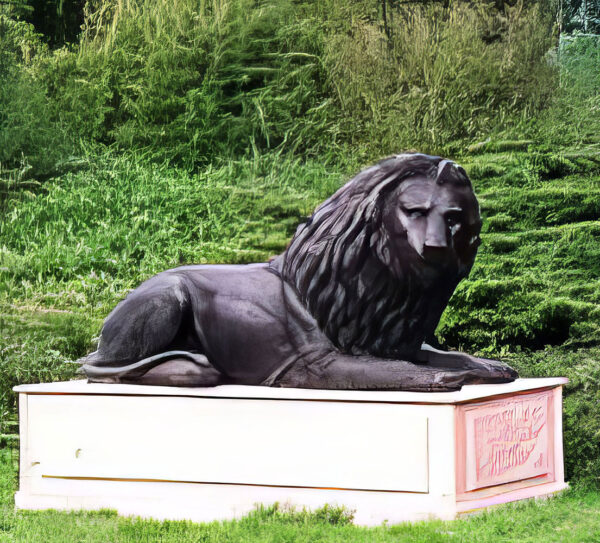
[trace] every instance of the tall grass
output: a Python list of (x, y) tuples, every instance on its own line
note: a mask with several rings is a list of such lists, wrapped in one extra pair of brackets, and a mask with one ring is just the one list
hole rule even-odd
[(66, 309), (75, 304), (91, 304), (103, 314), (129, 288), (162, 269), (186, 263), (250, 262), (263, 260), (282, 251), (297, 226), (319, 202), (334, 192), (343, 179), (338, 168), (329, 168), (318, 161), (303, 161), (273, 154), (210, 165), (193, 174), (182, 168), (169, 167), (165, 162), (148, 164), (148, 157), (141, 152), (122, 155), (112, 152), (96, 158), (93, 165), (84, 171), (65, 175), (47, 182), (35, 197), (20, 192), (9, 198), (0, 226), (0, 296), (19, 298), (24, 305), (49, 305), (57, 309)]
[(28, 169), (32, 169), (38, 174), (48, 174), (56, 163), (68, 156), (72, 147), (70, 138), (67, 131), (53, 114), (53, 104), (44, 87), (37, 79), (37, 73), (34, 67), (34, 59), (45, 56), (48, 52), (31, 25), (7, 16), (0, 11), (0, 173), (3, 168), (17, 170), (10, 175), (0, 176), (0, 199), (9, 181), (22, 181)]
[[(28, 148), (18, 132), (39, 133), (36, 123), (48, 123), (58, 134), (67, 131), (73, 139), (152, 150), (153, 156), (190, 167), (211, 162), (216, 157), (232, 158), (276, 148), (313, 157), (326, 153), (342, 156), (352, 153), (366, 160), (407, 148), (454, 153), (473, 141), (512, 127), (524, 127), (545, 106), (555, 83), (556, 70), (543, 56), (552, 45), (551, 16), (544, 0), (524, 8), (522, 1), (500, 9), (487, 4), (412, 5), (396, 4), (384, 28), (378, 1), (299, 3), (286, 0), (255, 2), (251, 0), (102, 0), (89, 3), (79, 44), (52, 52), (40, 49), (31, 59), (29, 93), (37, 93), (40, 99), (27, 98), (30, 117), (5, 121), (6, 147), (3, 162), (13, 166), (22, 159), (33, 162), (44, 155), (39, 146)], [(21, 104), (15, 90), (3, 83), (9, 97), (4, 110), (16, 111)]]
[(563, 38), (557, 51), (557, 62), (560, 72), (560, 85), (555, 91), (551, 107), (541, 115), (540, 132), (541, 138), (552, 145), (580, 145), (600, 143), (600, 38), (596, 36), (574, 36)]
[(527, 123), (529, 118), (545, 107), (554, 85), (556, 72), (544, 59), (545, 52), (552, 46), (552, 17), (539, 3), (525, 8), (521, 1), (500, 11), (488, 4), (452, 4), (447, 9), (438, 5), (411, 5), (400, 7), (388, 25), (389, 39), (379, 25), (359, 18), (328, 42), (327, 59), (330, 78), (334, 85), (341, 108), (354, 126), (357, 116), (362, 122), (362, 130), (357, 136), (372, 143), (373, 154), (414, 147), (434, 152), (457, 148), (457, 141), (488, 137), (496, 132)]
[(236, 157), (256, 147), (267, 149), (284, 144), (288, 150), (316, 150), (324, 141), (323, 132), (327, 124), (327, 103), (318, 53), (321, 39), (307, 21), (297, 21), (294, 5), (286, 0), (275, 3), (258, 3), (248, 0), (207, 1), (179, 0), (174, 2), (141, 0), (110, 0), (90, 5), (79, 47), (71, 53), (47, 58), (41, 68), (50, 82), (49, 89), (68, 122), (87, 137), (128, 148), (132, 146), (153, 148), (156, 153), (178, 162), (207, 163), (216, 156)]

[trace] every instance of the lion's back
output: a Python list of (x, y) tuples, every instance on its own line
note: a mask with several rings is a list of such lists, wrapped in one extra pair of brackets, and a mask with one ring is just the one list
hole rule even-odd
[(286, 305), (283, 299), (281, 278), (269, 269), (268, 263), (248, 265), (204, 265), (180, 267), (166, 272), (184, 278), (191, 302), (196, 332), (201, 342), (203, 351), (214, 366), (234, 380), (250, 384), (259, 384), (292, 354), (294, 349), (288, 338)]

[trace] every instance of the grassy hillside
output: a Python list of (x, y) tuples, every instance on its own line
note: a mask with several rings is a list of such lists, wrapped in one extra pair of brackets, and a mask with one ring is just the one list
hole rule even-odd
[(92, 349), (104, 317), (128, 291), (153, 273), (188, 262), (256, 262), (282, 251), (298, 223), (345, 180), (378, 157), (410, 148), (451, 156), (465, 166), (479, 195), (484, 219), (483, 243), (471, 277), (459, 286), (437, 330), (440, 341), (449, 347), (509, 360), (525, 376), (564, 375), (570, 378), (565, 405), (567, 477), (596, 484), (600, 475), (600, 374), (599, 370), (600, 239), (600, 48), (597, 41), (582, 39), (556, 49), (550, 4), (531, 2), (503, 6), (461, 4), (396, 7), (384, 26), (379, 1), (279, 2), (275, 5), (247, 0), (152, 2), (148, 0), (90, 1), (79, 42), (54, 51), (8, 5), (0, 7), (0, 215), (0, 425), (6, 441), (14, 433), (16, 414), (13, 384), (74, 377), (74, 360)]
[[(6, 213), (0, 225), (1, 404), (6, 417), (14, 417), (14, 398), (9, 388), (17, 383), (73, 377), (76, 365), (63, 361), (74, 360), (91, 350), (103, 318), (130, 289), (158, 271), (189, 262), (258, 262), (282, 251), (298, 223), (347, 178), (345, 168), (266, 154), (253, 160), (227, 161), (194, 174), (164, 165), (149, 164), (139, 154), (97, 156), (87, 168), (49, 181), (34, 193), (20, 191), (6, 203)], [(600, 409), (592, 399), (598, 390), (600, 286), (600, 150), (591, 147), (568, 153), (545, 153), (531, 150), (469, 155), (461, 160), (470, 174), (481, 203), (484, 220), (483, 242), (472, 275), (458, 287), (437, 331), (440, 339), (447, 346), (512, 361), (525, 376), (564, 375), (572, 379), (565, 402), (568, 477), (594, 478), (600, 475), (600, 446), (595, 436), (600, 429)]]

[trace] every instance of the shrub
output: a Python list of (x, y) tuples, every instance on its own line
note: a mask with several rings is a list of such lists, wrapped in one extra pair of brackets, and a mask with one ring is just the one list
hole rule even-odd
[(90, 3), (79, 48), (71, 54), (59, 52), (41, 65), (48, 87), (65, 120), (83, 136), (122, 147), (150, 147), (156, 155), (177, 161), (207, 163), (217, 156), (238, 156), (253, 147), (272, 148), (285, 144), (287, 149), (309, 150), (318, 145), (328, 124), (328, 103), (322, 88), (323, 78), (318, 53), (320, 41), (319, 24), (307, 19), (297, 21), (292, 3), (262, 4), (246, 0), (200, 3), (194, 0), (159, 2), (147, 0), (109, 1)]
[(355, 138), (372, 142), (373, 154), (416, 147), (438, 153), (455, 140), (466, 140), (487, 136), (496, 127), (508, 128), (528, 119), (545, 106), (554, 83), (555, 70), (543, 57), (551, 45), (551, 16), (539, 3), (526, 8), (518, 1), (514, 7), (507, 6), (500, 11), (488, 4), (452, 4), (447, 8), (440, 5), (400, 5), (389, 26), (390, 38), (379, 25), (364, 18), (356, 18), (328, 41), (326, 62), (342, 110), (350, 120), (349, 127)]
[(554, 347), (531, 353), (511, 354), (510, 361), (524, 377), (566, 376), (570, 379), (564, 390), (563, 426), (564, 428), (565, 468), (567, 480), (581, 482), (597, 487), (600, 477), (600, 403), (596, 400), (600, 386), (600, 369), (597, 362), (600, 355), (600, 349), (568, 349)]
[(600, 87), (600, 38), (596, 36), (574, 36), (562, 38), (556, 59), (560, 70), (560, 83), (555, 91), (551, 105), (540, 118), (539, 133), (542, 140), (552, 145), (573, 145), (600, 142), (600, 95), (597, 91)]
[(71, 148), (66, 131), (52, 114), (52, 110), (44, 86), (35, 76), (34, 64), (37, 57), (46, 54), (46, 49), (30, 24), (15, 19), (0, 11), (0, 83), (0, 192), (4, 187), (2, 171), (14, 169), (28, 170), (28, 177), (48, 174), (61, 159), (68, 154)]
[(203, 2), (180, 0), (169, 2), (142, 0), (89, 2), (80, 43), (73, 51), (62, 49), (40, 58), (36, 70), (55, 106), (55, 115), (81, 137), (125, 148), (140, 147), (151, 148), (155, 156), (189, 164), (210, 162), (216, 156), (230, 157), (258, 150), (281, 148), (315, 157), (322, 151), (344, 153), (347, 148), (366, 161), (391, 152), (414, 147), (439, 153), (471, 143), (473, 138), (485, 137), (497, 127), (507, 128), (529, 123), (530, 118), (547, 105), (555, 80), (556, 70), (544, 57), (552, 42), (551, 16), (543, 4), (506, 6), (500, 10), (488, 4), (396, 5), (384, 27), (377, 2), (346, 3), (329, 0), (321, 4), (235, 0)]

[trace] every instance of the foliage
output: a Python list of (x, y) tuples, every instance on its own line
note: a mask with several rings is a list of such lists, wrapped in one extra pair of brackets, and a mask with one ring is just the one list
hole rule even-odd
[(83, 20), (85, 0), (22, 0), (22, 2), (14, 2), (14, 9), (21, 12), (22, 18), (33, 25), (37, 32), (43, 35), (45, 40), (53, 47), (61, 46), (67, 43), (72, 43), (77, 40)]
[(563, 153), (534, 152), (513, 154), (482, 155), (461, 161), (470, 174), (479, 197), (484, 223), (481, 248), (469, 279), (459, 286), (438, 330), (445, 341), (457, 347), (479, 348), (482, 352), (494, 353), (521, 348), (538, 349), (549, 344), (597, 344), (600, 330), (597, 324), (600, 313), (600, 254), (598, 250), (600, 203), (600, 149), (591, 148)]
[(238, 156), (253, 147), (273, 148), (285, 143), (287, 150), (310, 148), (316, 150), (324, 143), (323, 132), (326, 128), (328, 102), (324, 94), (320, 61), (316, 55), (322, 38), (310, 20), (297, 21), (292, 3), (258, 4), (249, 0), (198, 3), (194, 0), (163, 2), (127, 0), (96, 3), (97, 9), (89, 10), (78, 51), (60, 51), (40, 61), (39, 69), (48, 83), (48, 91), (68, 124), (76, 128), (83, 137), (124, 147), (147, 147), (171, 160), (186, 163), (206, 163), (216, 156)]
[(539, 3), (528, 8), (519, 2), (500, 11), (487, 4), (453, 4), (448, 8), (438, 5), (402, 5), (389, 25), (391, 38), (386, 40), (381, 28), (360, 16), (349, 17), (328, 43), (326, 61), (341, 109), (348, 120), (356, 143), (365, 141), (374, 156), (412, 147), (437, 153), (456, 150), (457, 141), (486, 137), (498, 126), (508, 127), (518, 125), (543, 108), (553, 86), (554, 69), (544, 61), (544, 55), (551, 45), (551, 21)]
[(567, 33), (579, 32), (599, 34), (600, 30), (600, 2), (597, 0), (569, 0), (565, 2), (561, 2), (561, 14), (563, 31)]
[(540, 132), (546, 140), (556, 145), (579, 145), (600, 142), (600, 95), (598, 91), (600, 87), (600, 72), (598, 68), (600, 61), (600, 37), (585, 36), (561, 38), (557, 59), (560, 69), (560, 85), (549, 108), (541, 117)]
[[(17, 180), (19, 170), (32, 169), (38, 174), (45, 174), (69, 152), (68, 140), (65, 130), (50, 116), (51, 106), (43, 85), (37, 80), (31, 65), (37, 56), (45, 54), (46, 50), (31, 25), (7, 16), (0, 12), (0, 174), (3, 166), (10, 169), (18, 168), (12, 177), (13, 182)], [(0, 176), (0, 194), (8, 181)]]
[[(383, 27), (377, 1), (304, 3), (243, 0), (209, 1), (104, 0), (87, 3), (81, 41), (72, 47), (37, 53), (28, 67), (30, 92), (39, 93), (38, 101), (27, 98), (29, 118), (10, 122), (11, 130), (37, 134), (36, 123), (45, 122), (54, 132), (53, 141), (66, 129), (74, 141), (87, 140), (129, 148), (151, 149), (153, 156), (190, 167), (209, 163), (215, 157), (237, 157), (257, 150), (282, 149), (311, 156), (335, 150), (341, 156), (350, 148), (367, 160), (411, 147), (438, 152), (463, 146), (468, 139), (486, 137), (498, 126), (526, 126), (533, 115), (545, 106), (553, 87), (556, 69), (546, 62), (545, 54), (552, 42), (550, 11), (542, 3), (495, 6), (484, 4), (395, 5)], [(5, 150), (3, 162), (13, 168), (23, 159), (34, 166), (37, 160), (49, 160), (41, 148), (26, 146), (6, 132), (14, 144)], [(14, 112), (21, 110), (19, 94), (3, 83), (10, 98), (3, 110)], [(23, 63), (14, 62), (18, 72)]]
[(263, 259), (282, 250), (298, 224), (310, 213), (316, 204), (334, 191), (341, 181), (341, 176), (317, 161), (302, 163), (298, 160), (270, 155), (212, 165), (195, 174), (155, 163), (148, 165), (143, 154), (121, 156), (111, 153), (98, 158), (89, 169), (48, 181), (37, 194), (18, 194), (6, 202), (7, 209), (0, 225), (0, 278), (0, 295), (8, 291), (24, 300), (45, 290), (49, 294), (63, 283), (86, 283), (74, 288), (87, 296), (83, 299), (58, 297), (59, 308), (77, 302), (92, 302), (96, 292), (112, 298), (164, 267), (193, 262), (246, 262)]

